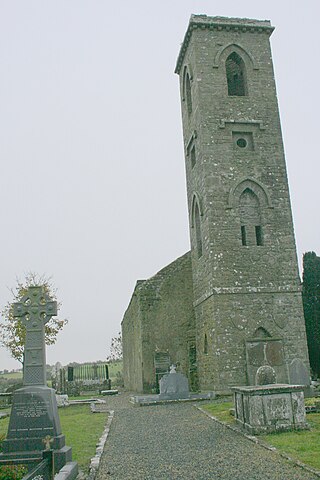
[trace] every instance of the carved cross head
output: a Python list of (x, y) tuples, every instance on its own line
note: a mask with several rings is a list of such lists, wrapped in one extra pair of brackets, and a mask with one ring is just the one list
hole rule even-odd
[(13, 313), (14, 317), (22, 318), (23, 323), (27, 327), (30, 325), (35, 326), (40, 323), (45, 324), (54, 316), (57, 314), (57, 302), (52, 300), (46, 292), (43, 286), (30, 286), (27, 293), (22, 297), (21, 301), (13, 304)]

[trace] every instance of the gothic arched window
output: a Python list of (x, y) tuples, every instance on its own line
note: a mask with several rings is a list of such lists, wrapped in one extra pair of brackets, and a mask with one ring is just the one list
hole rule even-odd
[(242, 193), (239, 200), (239, 209), (241, 229), (241, 233), (242, 245), (246, 246), (249, 245), (256, 245), (260, 246), (263, 245), (263, 239), (261, 221), (261, 212), (259, 200), (257, 196), (250, 188), (246, 188)]
[(235, 52), (232, 52), (228, 57), (226, 61), (226, 71), (228, 90), (228, 96), (247, 96), (247, 90), (246, 73), (245, 64), (242, 58)]

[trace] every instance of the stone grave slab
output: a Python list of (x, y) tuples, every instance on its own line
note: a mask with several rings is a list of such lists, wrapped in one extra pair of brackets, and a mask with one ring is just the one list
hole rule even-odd
[(266, 338), (262, 339), (254, 339), (246, 341), (246, 359), (248, 383), (250, 385), (256, 385), (256, 377), (258, 369), (262, 366), (267, 365), (271, 366), (275, 370), (276, 378), (278, 383), (288, 383), (288, 378), (287, 367), (284, 360), (283, 343), (281, 339)]

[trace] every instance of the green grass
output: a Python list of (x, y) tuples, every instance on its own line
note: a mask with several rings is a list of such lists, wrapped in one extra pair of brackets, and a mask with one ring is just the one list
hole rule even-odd
[(218, 419), (226, 423), (230, 424), (235, 423), (234, 417), (230, 413), (230, 409), (234, 407), (232, 402), (213, 402), (203, 406), (203, 409), (207, 411)]
[(13, 372), (4, 374), (0, 374), (0, 379), (12, 380), (13, 379), (22, 379), (22, 371), (20, 372)]
[[(102, 434), (107, 420), (107, 415), (103, 413), (92, 414), (89, 405), (75, 405), (64, 408), (59, 408), (59, 413), (62, 432), (66, 438), (66, 445), (72, 446), (72, 459), (77, 461), (80, 469), (87, 473), (90, 463), (91, 458), (95, 455), (97, 442)], [(0, 420), (0, 438), (7, 434), (9, 418)]]
[(87, 473), (90, 462), (90, 459), (95, 455), (96, 445), (103, 432), (107, 419), (107, 415), (103, 413), (92, 414), (89, 405), (75, 405), (64, 408), (60, 408), (59, 410), (62, 432), (66, 437), (66, 444), (72, 446), (73, 460), (76, 460), (83, 471)]
[[(9, 421), (9, 417), (5, 418), (0, 420), (0, 439), (4, 436), (8, 435), (7, 434), (8, 427)], [(3, 410), (2, 411), (3, 413)]]
[[(277, 448), (280, 452), (285, 453), (293, 458), (302, 462), (310, 466), (320, 470), (320, 414), (318, 413), (307, 414), (307, 421), (311, 428), (310, 430), (295, 431), (289, 432), (282, 432), (266, 435), (261, 435), (260, 437), (264, 442)], [(229, 402), (221, 403), (213, 402), (203, 406), (203, 409), (207, 411), (221, 421), (231, 425), (235, 423), (234, 417), (230, 415), (229, 410), (233, 407), (233, 403)], [(312, 400), (307, 403), (313, 404)]]
[(293, 458), (299, 460), (308, 465), (320, 470), (320, 413), (311, 413), (307, 415), (307, 421), (311, 428), (311, 430), (298, 431), (288, 432), (266, 435), (262, 437), (263, 440), (275, 447), (280, 451), (289, 455)]

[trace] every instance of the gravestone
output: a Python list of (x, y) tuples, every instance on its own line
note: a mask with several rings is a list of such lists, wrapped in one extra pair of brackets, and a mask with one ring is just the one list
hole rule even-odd
[(190, 395), (188, 381), (187, 377), (181, 373), (177, 373), (175, 367), (172, 365), (170, 369), (170, 373), (164, 375), (160, 380), (160, 390), (159, 399), (187, 399)]
[(246, 341), (246, 353), (247, 375), (249, 385), (255, 385), (257, 372), (260, 367), (267, 365), (271, 366), (275, 372), (278, 383), (288, 383), (287, 366), (285, 362), (283, 343), (281, 339), (274, 339), (270, 338), (256, 339)]
[(309, 386), (310, 384), (310, 376), (308, 371), (304, 364), (300, 359), (296, 358), (290, 363), (289, 367), (290, 383), (294, 385), (302, 385)]
[(51, 447), (54, 451), (55, 465), (55, 471), (59, 471), (66, 463), (71, 461), (71, 447), (65, 446), (65, 437), (62, 435), (56, 400), (55, 391), (46, 385), (45, 327), (45, 325), (57, 312), (57, 303), (51, 300), (42, 286), (33, 286), (28, 288), (28, 292), (19, 302), (14, 304), (14, 316), (21, 319), (26, 328), (26, 337), (24, 354), (23, 387), (15, 391), (13, 396), (12, 407), (7, 437), (4, 441), (2, 458), (15, 460), (21, 458), (33, 459), (39, 457), (50, 441)]
[(304, 386), (304, 396), (308, 397), (312, 396), (312, 391), (310, 385), (310, 374), (308, 370), (304, 364), (298, 357), (292, 360), (289, 366), (289, 370), (290, 384), (296, 385), (300, 385)]
[(61, 368), (59, 372), (59, 376), (58, 391), (63, 394), (66, 394), (66, 389), (67, 391), (66, 384), (67, 384), (66, 379), (66, 372), (64, 368)]
[(156, 395), (133, 396), (130, 400), (134, 405), (150, 405), (170, 402), (183, 401), (196, 401), (212, 399), (215, 396), (213, 392), (208, 392), (204, 394), (200, 393), (190, 393), (189, 388), (188, 378), (183, 374), (176, 372), (176, 368), (173, 364), (170, 368), (170, 372), (162, 376), (159, 383), (160, 389), (160, 393)]

